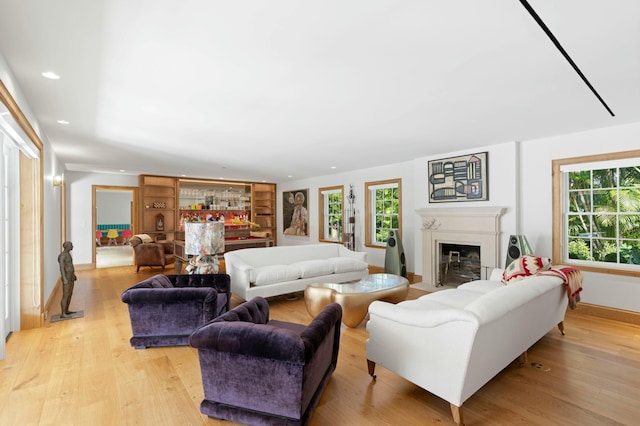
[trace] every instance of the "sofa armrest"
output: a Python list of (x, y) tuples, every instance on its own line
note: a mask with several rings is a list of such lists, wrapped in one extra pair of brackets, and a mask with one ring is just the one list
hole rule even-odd
[(341, 322), (342, 316), (342, 307), (336, 303), (331, 303), (325, 307), (303, 331), (300, 335), (304, 343), (305, 349), (305, 362), (309, 361), (323, 342), (333, 329), (335, 330), (333, 346), (335, 350), (334, 357), (334, 362), (337, 361), (337, 350), (340, 337)]
[(250, 274), (254, 267), (241, 260), (234, 252), (224, 253), (225, 265), (225, 272), (231, 276), (231, 291), (235, 294), (244, 299), (246, 298), (246, 290), (250, 288)]
[[(251, 265), (238, 258), (233, 258), (233, 260), (229, 261), (228, 261), (231, 266), (238, 271), (242, 272), (246, 272), (247, 274), (252, 270), (255, 268)], [(225, 267), (227, 263), (226, 257), (225, 260)]]
[(123, 292), (121, 298), (122, 302), (129, 304), (147, 304), (156, 303), (160, 304), (169, 303), (176, 303), (191, 300), (203, 300), (203, 303), (211, 304), (209, 303), (217, 304), (217, 293), (214, 288), (132, 288)]
[(157, 243), (162, 246), (164, 251), (164, 254), (174, 254), (174, 243), (172, 242), (160, 242), (162, 243)]
[(500, 268), (494, 268), (491, 272), (489, 277), (487, 279), (491, 281), (496, 281), (501, 282), (504, 271), (504, 269)]
[(339, 256), (353, 258), (366, 262), (367, 253), (366, 252), (362, 252), (352, 251), (348, 249), (341, 245), (337, 245), (338, 249)]

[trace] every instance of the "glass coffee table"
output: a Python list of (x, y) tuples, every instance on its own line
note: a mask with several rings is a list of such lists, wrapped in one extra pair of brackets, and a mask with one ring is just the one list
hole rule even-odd
[(378, 300), (397, 303), (406, 299), (409, 288), (409, 281), (401, 276), (383, 273), (366, 275), (361, 280), (344, 283), (314, 283), (307, 286), (304, 293), (305, 304), (308, 312), (312, 317), (317, 316), (327, 304), (335, 302), (341, 305), (343, 312), (342, 322), (350, 328), (356, 328), (367, 315), (369, 306), (373, 301)]

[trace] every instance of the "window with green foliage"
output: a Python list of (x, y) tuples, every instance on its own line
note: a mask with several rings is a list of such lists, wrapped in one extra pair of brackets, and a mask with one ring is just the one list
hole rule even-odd
[(564, 227), (565, 231), (563, 259), (580, 263), (585, 262), (597, 266), (635, 268), (629, 265), (640, 265), (640, 158), (628, 158), (616, 160), (574, 164), (560, 167), (564, 183)]
[(319, 191), (320, 218), (319, 223), (319, 240), (323, 241), (342, 242), (343, 238), (343, 186), (336, 187), (320, 188)]
[(365, 244), (369, 246), (378, 247), (385, 247), (389, 234), (389, 230), (396, 229), (401, 233), (401, 179), (387, 180), (389, 181), (370, 182), (365, 184), (365, 192), (366, 196), (365, 203)]

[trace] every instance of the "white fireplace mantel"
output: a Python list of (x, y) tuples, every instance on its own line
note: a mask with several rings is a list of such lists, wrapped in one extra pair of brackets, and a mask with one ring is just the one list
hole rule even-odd
[(438, 281), (439, 261), (439, 245), (443, 243), (475, 245), (480, 247), (481, 267), (498, 267), (500, 233), (500, 217), (505, 213), (506, 209), (502, 207), (473, 207), (471, 208), (426, 208), (415, 211), (422, 217), (423, 251), (423, 281), (430, 285), (435, 286)]

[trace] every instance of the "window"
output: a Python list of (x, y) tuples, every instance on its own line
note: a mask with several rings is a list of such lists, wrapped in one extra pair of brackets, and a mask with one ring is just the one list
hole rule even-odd
[(586, 270), (627, 274), (637, 274), (640, 270), (640, 151), (612, 154), (554, 161), (554, 261), (575, 264)]
[(320, 214), (319, 223), (319, 241), (343, 242), (343, 213), (344, 209), (343, 200), (343, 187), (337, 186), (335, 187), (319, 188), (319, 195)]
[(397, 229), (401, 235), (401, 179), (393, 179), (391, 180), (365, 183), (365, 245), (373, 247), (385, 247), (390, 229)]

